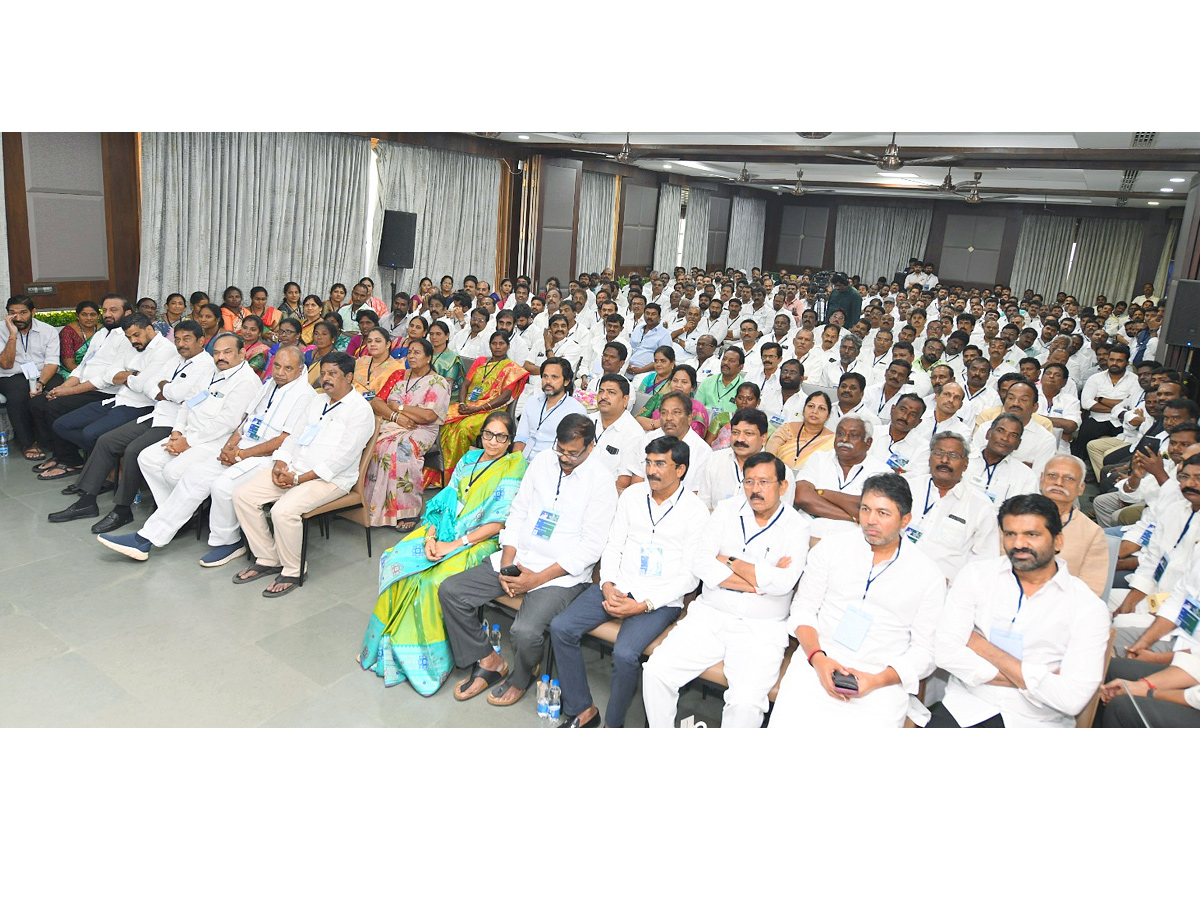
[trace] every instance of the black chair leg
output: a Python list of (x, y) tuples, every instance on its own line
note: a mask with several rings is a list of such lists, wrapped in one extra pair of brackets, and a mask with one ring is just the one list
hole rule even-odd
[(372, 558), (373, 555), (372, 550), (372, 539), (371, 528), (368, 524), (365, 528), (366, 543), (368, 554), (368, 558)]

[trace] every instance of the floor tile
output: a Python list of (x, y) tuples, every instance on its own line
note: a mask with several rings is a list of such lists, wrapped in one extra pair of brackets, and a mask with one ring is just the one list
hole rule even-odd
[(367, 623), (366, 617), (358, 610), (344, 603), (340, 603), (330, 609), (324, 610), (286, 627), (259, 641), (257, 645), (317, 683), (327, 687), (349, 673), (361, 668), (355, 660)]
[(100, 711), (118, 702), (130, 699), (128, 692), (93, 664), (73, 652), (50, 659), (43, 659), (10, 674), (0, 675), (0, 727), (60, 726), (80, 726)]

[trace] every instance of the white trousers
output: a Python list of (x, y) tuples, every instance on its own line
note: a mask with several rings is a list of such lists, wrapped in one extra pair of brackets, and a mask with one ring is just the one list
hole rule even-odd
[(901, 685), (890, 685), (871, 692), (865, 696), (843, 701), (833, 699), (822, 688), (815, 670), (805, 663), (801, 655), (794, 655), (781, 684), (771, 716), (770, 727), (786, 730), (805, 731), (815, 734), (824, 729), (870, 729), (903, 727), (909, 706), (909, 696)]
[(206, 459), (215, 459), (225, 441), (219, 441), (190, 447), (187, 451), (176, 456), (169, 454), (164, 447), (165, 442), (154, 444), (144, 449), (138, 456), (138, 464), (144, 478), (154, 497), (156, 506), (162, 507), (167, 501), (173, 489), (188, 469)]
[(712, 608), (697, 600), (644, 665), (643, 696), (649, 727), (675, 728), (679, 689), (709, 667), (723, 660), (725, 677), (729, 685), (725, 692), (721, 727), (760, 727), (769, 705), (768, 694), (776, 683), (788, 640), (786, 621), (745, 619)]
[[(216, 453), (205, 456), (194, 456), (182, 473), (175, 466), (170, 467), (173, 475), (179, 476), (165, 501), (157, 501), (157, 509), (138, 531), (157, 547), (165, 547), (191, 518), (205, 499), (211, 497), (209, 545), (215, 547), (236, 543), (242, 537), (232, 500), (233, 489), (249, 480), (259, 469), (271, 466), (272, 462), (269, 457), (244, 461), (234, 469), (224, 466), (216, 457)], [(177, 457), (181, 460), (192, 454), (190, 450)]]

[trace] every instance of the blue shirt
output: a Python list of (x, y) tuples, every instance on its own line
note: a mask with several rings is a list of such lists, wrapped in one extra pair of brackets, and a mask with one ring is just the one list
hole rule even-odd
[(551, 449), (556, 439), (557, 426), (563, 417), (570, 413), (588, 414), (585, 407), (577, 400), (570, 396), (565, 396), (552, 408), (547, 410), (547, 398), (545, 394), (540, 394), (528, 401), (520, 419), (514, 439), (514, 443), (524, 443), (523, 455), (527, 461), (531, 462), (537, 454), (545, 450)]
[(651, 329), (646, 330), (644, 325), (635, 327), (631, 333), (629, 339), (631, 351), (627, 364), (632, 367), (640, 367), (652, 364), (654, 352), (660, 347), (671, 344), (670, 332), (660, 324)]

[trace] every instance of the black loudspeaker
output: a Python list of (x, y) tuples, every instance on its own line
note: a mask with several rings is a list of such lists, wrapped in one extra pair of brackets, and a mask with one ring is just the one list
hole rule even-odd
[(386, 210), (378, 255), (378, 266), (387, 268), (412, 269), (415, 261), (415, 242), (417, 217), (415, 213)]
[(1195, 347), (1200, 346), (1200, 281), (1190, 280), (1177, 281), (1174, 297), (1171, 303), (1171, 315), (1165, 336), (1165, 343), (1176, 346)]

